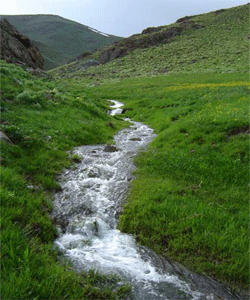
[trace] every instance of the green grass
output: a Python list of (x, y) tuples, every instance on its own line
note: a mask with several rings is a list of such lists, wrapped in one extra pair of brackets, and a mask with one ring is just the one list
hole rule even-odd
[[(75, 274), (66, 263), (59, 262), (52, 243), (57, 234), (49, 216), (52, 206), (52, 195), (59, 187), (54, 177), (64, 168), (72, 166), (79, 158), (67, 154), (73, 147), (84, 144), (111, 142), (112, 135), (127, 124), (121, 123), (121, 117), (112, 117), (105, 114), (108, 108), (106, 99), (122, 100), (130, 110), (125, 111), (127, 116), (150, 125), (158, 135), (147, 150), (136, 158), (137, 171), (119, 225), (122, 231), (134, 234), (141, 243), (150, 247), (160, 254), (183, 264), (194, 270), (214, 277), (235, 287), (246, 287), (249, 283), (249, 249), (247, 241), (249, 186), (249, 59), (248, 52), (249, 4), (227, 10), (196, 16), (190, 20), (197, 25), (203, 25), (196, 31), (189, 26), (167, 44), (132, 51), (126, 56), (103, 65), (82, 70), (85, 60), (81, 60), (52, 71), (54, 78), (35, 78), (21, 68), (1, 62), (1, 127), (15, 145), (1, 144), (1, 164), (2, 260), (2, 299), (124, 299), (130, 289), (126, 286), (117, 289), (116, 283), (118, 279), (93, 273)], [(94, 53), (93, 58), (99, 60), (101, 51)], [(182, 25), (174, 24), (165, 28), (170, 28)]]
[(76, 160), (75, 156), (70, 155), (65, 151), (71, 151), (76, 145), (103, 143), (111, 140), (114, 133), (125, 125), (118, 119), (113, 118), (107, 115), (108, 104), (81, 86), (47, 78), (38, 79), (17, 66), (1, 62), (1, 130), (5, 132), (14, 144), (12, 145), (1, 142), (1, 298), (6, 299), (122, 299), (129, 293), (129, 287), (125, 285), (121, 287), (116, 286), (119, 279), (114, 276), (106, 277), (93, 272), (78, 274), (72, 271), (69, 265), (58, 260), (58, 254), (52, 245), (58, 233), (50, 217), (54, 192), (60, 189), (55, 176), (65, 168), (72, 166)]
[(158, 134), (146, 152), (142, 152), (136, 160), (136, 179), (132, 184), (132, 188), (123, 212), (120, 218), (119, 227), (122, 231), (134, 234), (142, 244), (147, 245), (163, 256), (180, 262), (198, 272), (208, 274), (232, 285), (247, 287), (249, 279), (249, 247), (247, 239), (249, 198), (249, 83), (247, 74), (234, 73), (230, 74), (215, 74), (145, 77), (97, 87), (93, 89), (104, 98), (117, 99), (126, 103), (128, 117), (149, 124)]

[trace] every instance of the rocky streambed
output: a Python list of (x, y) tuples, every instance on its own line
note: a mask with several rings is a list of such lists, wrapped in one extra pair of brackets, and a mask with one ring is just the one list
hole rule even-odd
[[(157, 255), (150, 249), (138, 245), (132, 235), (124, 234), (117, 229), (117, 219), (122, 204), (127, 194), (128, 188), (133, 177), (132, 173), (135, 167), (133, 163), (134, 157), (148, 145), (155, 135), (152, 129), (142, 123), (130, 121), (130, 127), (119, 132), (114, 138), (114, 145), (98, 145), (77, 147), (73, 152), (81, 158), (76, 167), (65, 171), (60, 177), (61, 191), (55, 195), (54, 208), (52, 215), (59, 225), (59, 236), (54, 243), (60, 250), (64, 257), (71, 261), (76, 271), (97, 270), (105, 274), (118, 274), (121, 278), (121, 285), (128, 281), (132, 286), (132, 299), (149, 300), (167, 299), (171, 300), (176, 299), (244, 299), (238, 295), (232, 295), (227, 287), (209, 278), (201, 276), (190, 271), (178, 264), (169, 262)], [(121, 108), (123, 104), (113, 100), (110, 115), (121, 114)]]

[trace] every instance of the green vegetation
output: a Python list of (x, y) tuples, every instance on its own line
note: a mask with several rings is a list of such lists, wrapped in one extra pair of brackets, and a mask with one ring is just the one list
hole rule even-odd
[[(81, 78), (85, 81), (93, 82), (101, 84), (111, 80), (118, 81), (129, 78), (134, 77), (151, 75), (156, 76), (164, 74), (188, 74), (214, 72), (248, 72), (249, 68), (249, 4), (217, 12), (213, 12), (193, 17), (187, 22), (180, 22), (166, 26), (160, 27), (159, 31), (146, 34), (133, 36), (127, 40), (123, 40), (117, 44), (119, 50), (126, 46), (129, 50), (127, 55), (99, 66), (93, 67), (83, 70), (81, 67), (89, 57), (87, 57), (83, 60), (66, 65), (54, 70), (53, 73), (62, 76), (73, 76)], [(167, 37), (169, 30), (180, 30), (180, 33), (166, 41), (164, 44), (159, 43), (151, 46), (147, 41), (154, 40), (156, 34), (160, 34), (165, 31)], [(100, 60), (103, 50), (95, 52), (92, 57), (96, 60)], [(131, 49), (129, 48), (131, 44), (139, 44), (138, 48)], [(145, 40), (145, 43), (140, 42), (141, 39)], [(114, 49), (113, 44), (109, 48)]]
[[(128, 109), (125, 114), (133, 119), (144, 122), (154, 128), (158, 135), (148, 150), (137, 158), (136, 180), (133, 182), (128, 202), (120, 219), (119, 227), (122, 231), (135, 234), (140, 242), (166, 257), (174, 259), (199, 272), (211, 275), (232, 285), (246, 287), (249, 282), (249, 250), (247, 240), (249, 181), (249, 45), (248, 39), (249, 22), (249, 4), (193, 17), (168, 26), (146, 30), (143, 35), (132, 36), (130, 41), (141, 45), (132, 50), (128, 41), (119, 42), (118, 45), (127, 45), (128, 54), (100, 66), (88, 68), (84, 71), (79, 71), (79, 67), (84, 61), (79, 61), (56, 69), (52, 73), (58, 76), (74, 76), (77, 83), (83, 80), (99, 95), (105, 99), (115, 99), (125, 102)], [(141, 39), (153, 38), (154, 34), (169, 31), (180, 27), (181, 33), (170, 38), (169, 43), (142, 47)], [(99, 60), (104, 50), (95, 53), (93, 58)]]
[[(63, 168), (72, 166), (79, 158), (75, 156), (69, 157), (67, 152), (77, 145), (110, 142), (114, 133), (125, 125), (119, 117), (111, 117), (106, 114), (107, 107), (106, 99), (116, 99), (126, 103), (126, 116), (150, 125), (158, 135), (148, 149), (136, 158), (136, 179), (132, 184), (126, 205), (120, 219), (119, 226), (122, 231), (134, 234), (140, 242), (166, 257), (179, 262), (200, 273), (208, 274), (235, 287), (246, 287), (249, 283), (249, 246), (247, 242), (249, 183), (249, 58), (248, 54), (249, 4), (230, 9), (192, 17), (187, 24), (185, 20), (132, 37), (130, 41), (140, 40), (133, 50), (125, 43), (127, 55), (95, 67), (83, 68), (88, 59), (100, 60), (107, 48), (76, 62), (61, 67), (50, 72), (53, 78), (35, 78), (21, 68), (1, 62), (2, 129), (15, 145), (1, 144), (2, 260), (2, 299), (124, 299), (129, 289), (126, 285), (117, 289), (115, 277), (104, 277), (96, 273), (74, 274), (67, 264), (57, 261), (57, 254), (52, 245), (56, 232), (49, 215), (53, 193), (60, 188), (54, 178)], [(142, 40), (149, 40), (152, 35), (173, 28), (181, 28), (180, 32), (169, 40), (168, 44), (143, 45)]]
[(77, 160), (75, 156), (70, 157), (66, 152), (78, 145), (93, 143), (103, 143), (111, 139), (114, 133), (121, 128), (121, 120), (107, 116), (108, 105), (80, 86), (65, 83), (46, 78), (35, 78), (19, 67), (1, 62), (1, 129), (10, 138), (14, 145), (1, 142), (1, 272), (1, 287), (3, 299), (123, 299), (129, 290), (128, 286), (117, 287), (116, 283), (118, 279), (113, 276), (107, 277), (92, 272), (81, 274), (77, 274), (70, 270), (69, 266), (58, 261), (57, 252), (53, 247), (53, 242), (57, 235), (56, 229), (49, 215), (52, 209), (53, 193), (60, 188), (54, 176)]
[(45, 60), (45, 64), (44, 68), (47, 70), (54, 68), (66, 63), (75, 58), (82, 53), (86, 51), (92, 51), (110, 44), (121, 39), (120, 37), (112, 36), (114, 35), (106, 36), (91, 30), (86, 26), (76, 22), (54, 15), (1, 15), (1, 17), (6, 17), (11, 24), (16, 27), (17, 30), (31, 39), (39, 49)]
[(136, 174), (127, 203), (121, 216), (119, 226), (122, 231), (134, 234), (141, 243), (150, 247), (167, 258), (172, 258), (201, 273), (209, 274), (232, 285), (247, 286), (249, 278), (249, 252), (247, 234), (248, 223), (249, 169), (249, 83), (247, 74), (212, 74), (196, 75), (146, 77), (135, 80), (125, 80), (121, 83), (106, 85), (94, 90), (105, 98), (117, 99), (126, 103), (126, 115), (134, 120), (145, 122), (155, 129), (157, 136), (146, 152), (142, 152), (136, 160), (137, 169)]

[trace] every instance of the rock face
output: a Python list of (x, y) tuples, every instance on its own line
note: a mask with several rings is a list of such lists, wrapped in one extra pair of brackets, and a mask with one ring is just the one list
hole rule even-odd
[(44, 59), (40, 53), (37, 47), (33, 45), (28, 37), (24, 36), (15, 29), (6, 19), (2, 19), (0, 23), (1, 33), (1, 58), (11, 63), (17, 63), (22, 64), (35, 69), (39, 68), (43, 68)]
[(143, 30), (141, 34), (134, 35), (130, 37), (117, 42), (103, 50), (100, 55), (100, 63), (106, 63), (113, 60), (124, 56), (136, 49), (144, 49), (161, 44), (167, 44), (171, 42), (175, 37), (185, 33), (187, 29), (193, 29), (191, 30), (202, 28), (205, 26), (197, 24), (191, 20), (189, 20), (193, 17), (186, 17), (178, 21), (178, 25), (170, 27), (165, 26), (155, 27), (151, 27)]

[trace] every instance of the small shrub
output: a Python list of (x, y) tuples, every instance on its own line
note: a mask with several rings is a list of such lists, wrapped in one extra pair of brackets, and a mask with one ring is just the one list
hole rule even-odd
[(26, 104), (37, 104), (35, 103), (43, 104), (46, 97), (43, 91), (39, 92), (37, 92), (25, 90), (17, 96), (17, 101)]

